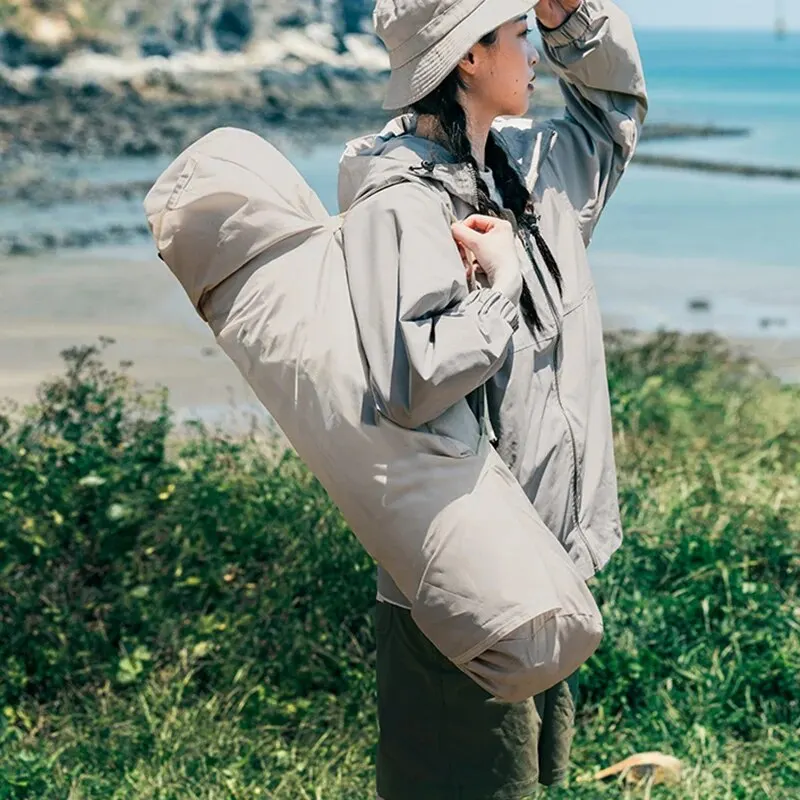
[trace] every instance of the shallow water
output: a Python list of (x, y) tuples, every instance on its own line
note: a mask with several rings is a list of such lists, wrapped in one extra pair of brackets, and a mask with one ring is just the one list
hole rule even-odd
[(752, 128), (751, 136), (744, 138), (675, 141), (668, 144), (652, 142), (643, 146), (646, 151), (723, 161), (800, 167), (800, 33), (794, 33), (779, 41), (771, 32), (676, 32), (642, 31), (638, 36), (643, 55), (651, 104), (650, 119), (660, 122), (668, 121)]

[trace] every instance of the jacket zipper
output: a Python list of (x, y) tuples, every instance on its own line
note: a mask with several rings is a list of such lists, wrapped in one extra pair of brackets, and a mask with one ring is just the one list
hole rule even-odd
[[(537, 261), (534, 255), (528, 233), (517, 229), (518, 235), (522, 241), (538, 279), (546, 296), (557, 330), (557, 334), (554, 344), (554, 382), (557, 400), (566, 424), (572, 448), (573, 460), (572, 480), (573, 486), (573, 511), (576, 529), (588, 553), (595, 572), (599, 569), (599, 563), (595, 553), (580, 523), (578, 459), (577, 444), (573, 429), (562, 400), (558, 372), (559, 368), (558, 357), (558, 350), (561, 343), (562, 333), (562, 327), (555, 304), (539, 269)], [(478, 193), (477, 176), (472, 172), (473, 207), (478, 208)], [(551, 142), (556, 135), (554, 131)]]
[(535, 272), (546, 297), (557, 329), (557, 333), (554, 343), (554, 382), (558, 404), (565, 420), (572, 448), (573, 460), (572, 480), (573, 486), (573, 510), (576, 528), (583, 543), (589, 555), (595, 572), (599, 569), (599, 563), (595, 553), (580, 523), (578, 456), (576, 437), (562, 400), (559, 379), (559, 349), (562, 338), (562, 325), (554, 302), (532, 251), (532, 246), (526, 232), (520, 232), (523, 243)]

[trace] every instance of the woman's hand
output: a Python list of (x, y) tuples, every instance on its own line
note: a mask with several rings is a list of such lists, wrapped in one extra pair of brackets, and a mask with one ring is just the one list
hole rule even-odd
[(579, 8), (584, 0), (540, 0), (535, 8), (535, 13), (539, 21), (545, 28), (552, 29), (557, 28), (565, 22), (567, 18)]
[(515, 303), (519, 302), (522, 290), (522, 280), (515, 234), (509, 221), (483, 215), (476, 214), (452, 225), (452, 233), (462, 255), (469, 280), (473, 270), (484, 275), (489, 286), (500, 291)]

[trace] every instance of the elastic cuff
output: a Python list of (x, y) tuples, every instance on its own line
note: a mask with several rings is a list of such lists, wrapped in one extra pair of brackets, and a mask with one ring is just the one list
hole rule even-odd
[(503, 320), (509, 324), (514, 332), (519, 328), (519, 312), (517, 306), (504, 294), (498, 290), (490, 288), (483, 288), (473, 292), (472, 301), (480, 304), (480, 314), (493, 313), (499, 313)]
[(538, 24), (543, 40), (546, 44), (554, 48), (571, 44), (584, 38), (592, 27), (593, 17), (588, 0), (584, 0), (581, 4), (558, 28), (550, 29)]

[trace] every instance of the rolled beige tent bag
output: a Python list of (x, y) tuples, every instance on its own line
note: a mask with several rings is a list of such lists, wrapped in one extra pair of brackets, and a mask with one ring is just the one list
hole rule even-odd
[(331, 216), (298, 172), (275, 148), (253, 133), (224, 127), (190, 145), (164, 172), (145, 198), (145, 211), (159, 252), (222, 347), (343, 514), (359, 541), (412, 601), (412, 618), (440, 652), (496, 697), (512, 702), (540, 693), (573, 673), (595, 650), (602, 636), (602, 620), (594, 599), (561, 545), (541, 521), (516, 480), (499, 458), (464, 399), (423, 430), (402, 429), (375, 410), (351, 305), (342, 242), (347, 235), (346, 220)]

